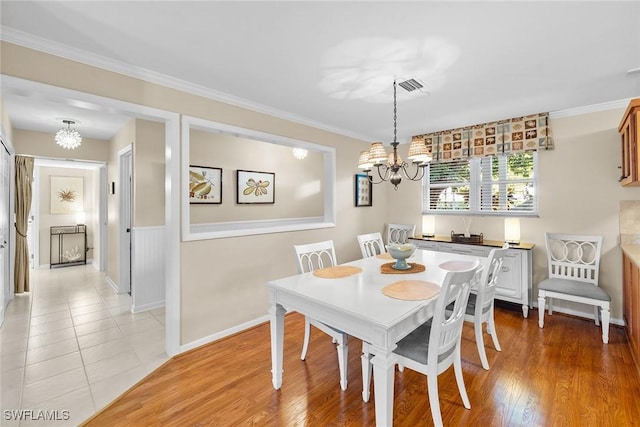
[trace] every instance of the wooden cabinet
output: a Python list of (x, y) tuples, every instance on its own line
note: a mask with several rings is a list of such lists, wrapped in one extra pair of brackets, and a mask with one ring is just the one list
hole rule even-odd
[[(495, 299), (521, 304), (524, 318), (528, 317), (528, 311), (532, 303), (532, 252), (533, 244), (522, 243), (509, 248), (507, 255), (504, 259), (495, 296)], [(483, 257), (487, 257), (492, 249), (501, 247), (504, 243), (500, 241), (486, 241), (482, 244), (465, 244), (452, 242), (447, 238), (439, 238), (414, 238), (410, 239), (420, 248), (442, 252), (455, 253)]]
[(632, 99), (618, 127), (621, 137), (621, 170), (620, 183), (624, 186), (640, 186), (640, 152), (637, 145), (640, 144), (640, 98)]
[(623, 317), (628, 338), (634, 360), (639, 373), (640, 373), (640, 266), (636, 265), (623, 251)]

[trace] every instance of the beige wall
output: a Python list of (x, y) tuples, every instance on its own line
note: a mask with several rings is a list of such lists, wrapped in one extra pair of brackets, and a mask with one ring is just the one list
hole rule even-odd
[[(374, 189), (374, 207), (354, 208), (354, 182), (355, 164), (360, 150), (366, 147), (365, 143), (324, 131), (163, 87), (3, 42), (2, 73), (8, 75), (118, 99), (157, 108), (319, 144), (335, 147), (337, 154), (337, 194), (336, 198), (337, 224), (335, 228), (181, 243), (180, 275), (181, 303), (181, 343), (186, 344), (264, 315), (268, 308), (266, 281), (296, 272), (292, 245), (334, 238), (339, 262), (356, 259), (360, 254), (355, 236), (361, 233), (380, 230), (385, 220), (385, 192), (378, 188)], [(118, 258), (109, 220), (109, 276), (117, 279), (117, 266), (112, 270), (113, 260)], [(112, 168), (117, 150), (112, 143), (109, 159), (108, 182), (117, 181), (117, 175)], [(118, 195), (108, 197), (110, 219)], [(164, 140), (158, 140), (159, 147), (164, 147)]]
[(81, 146), (73, 150), (69, 150), (61, 147), (55, 143), (53, 134), (15, 129), (14, 134), (16, 153), (26, 155), (59, 159), (70, 159), (94, 161), (100, 161), (104, 162), (108, 160), (109, 145), (108, 141), (88, 138), (83, 137)]
[[(270, 279), (295, 273), (292, 244), (329, 239), (335, 240), (338, 260), (344, 262), (360, 257), (355, 235), (366, 232), (383, 231), (387, 222), (409, 222), (420, 224), (421, 192), (419, 183), (403, 182), (396, 193), (389, 184), (374, 186), (374, 207), (354, 208), (353, 177), (359, 151), (367, 147), (364, 142), (149, 83), (3, 42), (2, 73), (18, 77), (256, 130), (334, 147), (337, 153), (337, 223), (335, 228), (180, 243), (181, 343), (186, 344), (264, 315), (268, 307), (265, 283)], [(622, 188), (618, 185), (619, 145), (616, 129), (623, 110), (617, 110), (552, 120), (556, 146), (554, 151), (541, 153), (539, 173), (540, 217), (522, 220), (522, 240), (536, 244), (534, 251), (534, 284), (547, 277), (543, 235), (545, 231), (559, 231), (603, 234), (605, 238), (601, 277), (603, 285), (613, 296), (612, 316), (620, 319), (621, 285), (620, 252), (617, 246), (619, 201), (640, 199), (640, 188)], [(470, 232), (482, 232), (487, 239), (503, 239), (503, 218), (476, 217), (473, 221)], [(436, 233), (445, 235), (463, 228), (461, 216), (437, 216)], [(109, 169), (109, 182), (118, 179)], [(142, 224), (147, 221), (148, 213), (139, 218)], [(117, 196), (109, 196), (110, 206)], [(163, 147), (164, 139), (156, 143)], [(110, 247), (109, 260), (113, 258)]]
[[(92, 248), (86, 253), (88, 261), (94, 258), (94, 249), (97, 245), (95, 237), (97, 231), (93, 225), (98, 214), (97, 174), (95, 170), (72, 168), (46, 167), (38, 167), (39, 182), (33, 183), (38, 186), (39, 200), (39, 261), (42, 266), (50, 263), (50, 226), (72, 226), (78, 224), (78, 219), (75, 213), (51, 213), (51, 176), (78, 177), (83, 177), (83, 209), (85, 216), (84, 224), (87, 225), (87, 247)], [(71, 248), (77, 245), (79, 250), (83, 249), (81, 240), (75, 237), (65, 237), (66, 242), (73, 244)], [(53, 251), (57, 254), (57, 237), (53, 242)], [(54, 255), (54, 262), (59, 262), (58, 255)], [(66, 244), (64, 250), (70, 248)]]
[[(310, 151), (305, 159), (299, 160), (294, 157), (290, 147), (214, 133), (195, 130), (191, 130), (190, 143), (190, 164), (222, 168), (222, 204), (190, 204), (191, 223), (196, 224), (233, 221), (242, 221), (287, 218), (318, 217), (323, 216), (323, 154), (316, 151)], [(275, 173), (275, 186), (272, 182), (267, 190), (275, 196), (275, 204), (254, 205), (236, 204), (236, 173), (237, 169), (271, 172)]]
[[(99, 200), (99, 173), (97, 169), (54, 168), (39, 167), (39, 181), (34, 184), (38, 186), (40, 212), (39, 237), (38, 247), (39, 251), (39, 261), (42, 266), (50, 262), (49, 249), (49, 227), (56, 225), (72, 225), (76, 223), (75, 214), (50, 214), (50, 176), (84, 176), (84, 198), (85, 220), (88, 236), (88, 245), (91, 249), (87, 254), (87, 260), (97, 260), (100, 255), (98, 234), (99, 220), (98, 204)], [(14, 147), (17, 154), (46, 158), (84, 160), (106, 162), (108, 158), (109, 141), (84, 138), (81, 146), (74, 150), (68, 150), (58, 146), (53, 139), (53, 135), (46, 133), (14, 129)]]
[(165, 224), (165, 213), (164, 209), (165, 197), (164, 191), (165, 185), (165, 160), (164, 156), (165, 130), (164, 123), (154, 122), (146, 120), (136, 119), (135, 130), (135, 136), (133, 148), (134, 172), (134, 206), (133, 225), (137, 227), (160, 226)]
[[(622, 309), (622, 286), (621, 253), (618, 246), (619, 226), (618, 220), (620, 200), (640, 200), (640, 188), (623, 188), (618, 183), (620, 159), (620, 143), (617, 127), (624, 112), (623, 108), (569, 117), (552, 119), (551, 123), (556, 149), (539, 153), (538, 183), (539, 205), (539, 218), (522, 218), (521, 223), (521, 241), (536, 244), (533, 251), (534, 301), (537, 305), (537, 283), (547, 277), (546, 251), (544, 247), (544, 232), (561, 232), (581, 234), (600, 234), (604, 236), (600, 278), (600, 284), (612, 297), (611, 315), (615, 319), (621, 319)], [(417, 224), (419, 233), (421, 226), (421, 190), (419, 185), (402, 183), (398, 192), (389, 191), (390, 208), (386, 214), (389, 222), (408, 222)], [(486, 239), (500, 240), (504, 238), (503, 218), (483, 217), (473, 217), (470, 233), (483, 233)], [(463, 217), (438, 215), (436, 219), (436, 235), (449, 235), (451, 231), (464, 232)], [(572, 305), (558, 301), (557, 306), (582, 311), (594, 315), (591, 307)], [(403, 210), (390, 207), (402, 203)]]

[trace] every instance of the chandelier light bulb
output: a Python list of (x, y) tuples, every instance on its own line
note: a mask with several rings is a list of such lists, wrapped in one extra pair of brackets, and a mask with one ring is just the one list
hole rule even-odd
[(67, 124), (67, 128), (62, 128), (58, 130), (55, 136), (55, 140), (58, 145), (66, 149), (74, 149), (80, 146), (82, 139), (80, 133), (76, 130), (70, 128), (71, 124), (75, 124), (75, 122), (71, 120), (63, 120), (63, 123)]

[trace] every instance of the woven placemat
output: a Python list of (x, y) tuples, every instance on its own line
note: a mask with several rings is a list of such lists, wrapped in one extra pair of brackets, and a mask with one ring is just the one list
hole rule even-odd
[(380, 259), (391, 260), (394, 258), (388, 253), (381, 253), (383, 254), (378, 254), (376, 257)]
[(398, 270), (391, 267), (396, 264), (393, 262), (391, 263), (386, 263), (381, 265), (381, 272), (387, 274), (403, 274), (416, 273), (425, 271), (426, 267), (424, 265), (417, 263), (407, 263), (411, 267), (406, 270)]
[(440, 264), (439, 267), (446, 270), (453, 271), (460, 271), (467, 270), (473, 267), (474, 263), (473, 262), (465, 261), (447, 261)]
[(395, 282), (383, 288), (382, 293), (387, 296), (392, 298), (411, 301), (424, 300), (431, 298), (440, 292), (440, 286), (431, 282), (415, 280), (403, 280), (401, 281)]
[(321, 278), (342, 278), (357, 274), (363, 271), (361, 268), (353, 266), (334, 266), (316, 270), (312, 271), (314, 275)]

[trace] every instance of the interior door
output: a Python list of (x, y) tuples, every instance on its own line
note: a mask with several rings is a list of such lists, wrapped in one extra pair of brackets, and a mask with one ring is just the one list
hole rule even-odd
[(2, 324), (4, 317), (4, 309), (7, 302), (6, 299), (10, 292), (10, 263), (10, 230), (9, 226), (10, 210), (10, 189), (11, 181), (10, 176), (11, 166), (10, 161), (11, 157), (9, 152), (2, 141), (0, 152), (0, 276), (2, 279), (2, 289), (0, 289), (0, 324)]
[(119, 289), (120, 293), (127, 293), (131, 294), (131, 288), (132, 284), (131, 280), (132, 274), (131, 275), (132, 262), (131, 258), (132, 232), (132, 177), (133, 171), (132, 150), (131, 146), (120, 152), (119, 165), (120, 169), (120, 258)]

